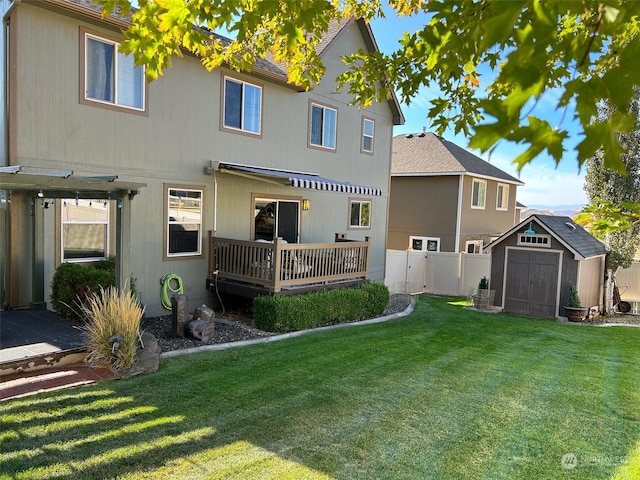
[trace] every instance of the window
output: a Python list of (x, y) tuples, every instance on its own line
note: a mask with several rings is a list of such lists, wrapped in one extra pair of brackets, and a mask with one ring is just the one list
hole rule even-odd
[(486, 181), (484, 180), (473, 179), (472, 192), (472, 197), (471, 208), (485, 209), (486, 191)]
[(374, 143), (374, 120), (367, 118), (363, 118), (362, 131), (362, 140), (361, 151), (364, 153), (373, 153)]
[(370, 228), (370, 217), (371, 203), (370, 201), (354, 200), (350, 200), (350, 219), (349, 226), (352, 228)]
[(131, 110), (146, 111), (144, 67), (135, 67), (133, 56), (127, 56), (119, 51), (119, 43), (113, 40), (98, 37), (84, 31), (84, 76), (83, 95), (82, 99), (85, 103), (109, 105), (125, 108)]
[(194, 189), (168, 187), (166, 197), (167, 231), (166, 253), (167, 257), (193, 256), (201, 254), (202, 236), (202, 221), (203, 217), (202, 206), (203, 191)]
[(469, 241), (465, 241), (465, 252), (469, 254), (482, 254), (483, 242), (482, 240), (473, 240)]
[(523, 233), (518, 236), (517, 244), (520, 245), (532, 246), (545, 247), (550, 247), (551, 245), (550, 241), (551, 237), (549, 235), (539, 234), (531, 234)]
[(262, 87), (228, 77), (224, 77), (224, 95), (223, 118), (223, 127), (259, 135), (261, 131)]
[(277, 236), (289, 243), (297, 243), (299, 239), (300, 209), (300, 200), (291, 200), (255, 197), (254, 200), (254, 240), (260, 240), (273, 241)]
[(330, 149), (335, 150), (336, 144), (337, 110), (332, 108), (313, 103), (311, 105), (310, 145)]
[(409, 248), (412, 250), (417, 251), (440, 252), (440, 238), (432, 237), (410, 236), (409, 239)]
[(62, 199), (62, 260), (66, 262), (86, 262), (103, 260), (108, 257), (109, 221), (109, 203), (103, 200), (73, 199)]
[(499, 183), (497, 187), (497, 197), (496, 210), (508, 210), (509, 189), (509, 185), (507, 184)]

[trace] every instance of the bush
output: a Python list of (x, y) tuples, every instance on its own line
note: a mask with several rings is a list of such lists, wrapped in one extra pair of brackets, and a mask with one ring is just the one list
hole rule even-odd
[(385, 285), (377, 283), (367, 283), (357, 287), (336, 289), (302, 295), (288, 296), (268, 296), (256, 297), (253, 302), (254, 318), (256, 327), (266, 331), (282, 333), (371, 318), (381, 314), (385, 309), (389, 301), (389, 291)]
[(50, 298), (55, 311), (62, 316), (71, 320), (81, 320), (81, 307), (87, 303), (87, 299), (101, 288), (105, 289), (115, 285), (115, 270), (113, 261), (103, 261), (94, 266), (85, 266), (75, 263), (63, 263), (59, 265), (54, 274), (51, 284), (51, 294)]
[(578, 291), (575, 285), (571, 284), (569, 287), (567, 301), (567, 306), (573, 308), (580, 308), (581, 306), (581, 301), (579, 296)]
[(99, 291), (88, 297), (86, 303), (80, 308), (85, 321), (84, 329), (88, 342), (88, 351), (87, 362), (93, 365), (111, 368), (115, 372), (131, 367), (135, 362), (137, 350), (140, 338), (140, 322), (145, 310), (130, 292), (119, 293), (115, 287), (110, 287), (106, 290), (101, 287)]

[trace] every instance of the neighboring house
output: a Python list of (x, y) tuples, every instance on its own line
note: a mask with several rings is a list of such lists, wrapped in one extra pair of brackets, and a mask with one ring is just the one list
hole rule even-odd
[(388, 236), (388, 248), (395, 250), (413, 249), (431, 251), (481, 253), (483, 246), (511, 228), (519, 219), (521, 207), (516, 202), (517, 187), (524, 185), (521, 181), (464, 149), (434, 134), (425, 132), (418, 134), (400, 135), (393, 137)]
[(494, 305), (502, 306), (505, 312), (541, 317), (553, 318), (565, 315), (564, 308), (570, 284), (576, 285), (583, 306), (601, 308), (603, 303), (604, 278), (606, 249), (604, 244), (566, 216), (544, 215), (532, 215), (505, 233), (485, 248), (491, 255), (490, 289), (495, 290)]
[[(357, 268), (366, 270), (366, 279), (384, 281), (390, 155), (393, 126), (404, 122), (396, 98), (362, 109), (349, 105), (350, 95), (336, 92), (334, 78), (345, 69), (340, 56), (362, 49), (377, 49), (370, 26), (360, 20), (332, 26), (319, 50), (327, 69), (324, 81), (308, 93), (287, 83), (285, 73), (275, 64), (260, 59), (251, 73), (239, 73), (222, 67), (209, 73), (192, 54), (173, 59), (173, 67), (149, 85), (142, 69), (117, 51), (128, 19), (114, 16), (105, 19), (89, 0), (2, 0), (5, 24), (7, 96), (2, 176), (2, 212), (2, 276), (5, 307), (45, 308), (55, 267), (66, 261), (87, 263), (115, 255), (120, 286), (132, 275), (148, 316), (162, 313), (159, 281), (170, 272), (180, 276), (192, 306), (213, 301), (205, 279), (211, 276), (209, 231), (228, 239), (272, 242), (280, 236), (290, 244), (333, 242), (339, 232), (351, 240), (369, 240), (365, 258)], [(247, 256), (236, 261), (252, 269), (256, 262)], [(298, 267), (308, 275), (312, 266)]]

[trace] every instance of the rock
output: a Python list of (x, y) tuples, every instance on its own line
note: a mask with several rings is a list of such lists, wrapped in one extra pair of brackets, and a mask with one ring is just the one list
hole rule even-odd
[(188, 314), (189, 308), (187, 296), (182, 294), (175, 294), (171, 297), (172, 313), (172, 318), (173, 336), (181, 338), (185, 336), (185, 328), (188, 321)]
[(205, 318), (199, 318), (189, 323), (188, 328), (191, 336), (200, 340), (204, 343), (208, 343), (209, 341), (213, 339), (214, 335), (215, 326), (214, 319), (208, 320), (203, 319)]
[(118, 375), (123, 378), (126, 378), (142, 374), (153, 373), (157, 371), (159, 366), (160, 350), (157, 339), (151, 334), (147, 332), (143, 332), (141, 336), (141, 345), (138, 347), (136, 355), (136, 361), (132, 367), (119, 371)]

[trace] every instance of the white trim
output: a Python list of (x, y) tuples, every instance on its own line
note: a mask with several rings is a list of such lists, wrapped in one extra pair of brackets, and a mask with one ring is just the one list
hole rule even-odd
[(434, 172), (426, 171), (424, 172), (391, 172), (390, 176), (404, 177), (441, 176), (471, 176), (476, 178), (499, 182), (519, 186), (524, 186), (525, 184), (520, 181), (516, 181), (485, 175), (464, 171), (456, 171)]
[[(485, 210), (487, 201), (487, 179), (481, 179), (476, 177), (472, 177), (471, 201), (470, 208), (478, 210)], [(474, 200), (473, 195), (474, 191), (474, 187), (477, 182), (480, 185), (484, 185), (484, 193), (482, 205), (474, 205)], [(479, 191), (478, 193), (478, 199), (480, 196)]]
[[(508, 261), (509, 251), (516, 250), (534, 252), (538, 252), (537, 250), (525, 247), (511, 246), (507, 246), (505, 249), (502, 283), (501, 298), (502, 298), (501, 305), (503, 312), (505, 307), (506, 294), (505, 293), (507, 274)], [(560, 300), (562, 272), (563, 270), (563, 259), (564, 251), (554, 249), (552, 250), (545, 250), (544, 253), (555, 253), (559, 254), (558, 259), (558, 268), (556, 294), (555, 318), (559, 317)]]
[[(408, 249), (412, 251), (437, 252), (440, 252), (441, 239), (438, 237), (414, 236), (413, 235), (409, 237), (409, 244)], [(421, 249), (413, 249), (414, 244), (414, 240), (422, 241)], [(436, 250), (428, 250), (429, 242), (436, 242)]]
[[(496, 211), (508, 211), (509, 207), (509, 184), (502, 182), (498, 182), (496, 189)], [(504, 206), (500, 206), (499, 203), (503, 198), (504, 196)], [(500, 195), (500, 190), (503, 186), (503, 193), (504, 194)]]
[(458, 252), (459, 250), (461, 231), (462, 204), (463, 200), (464, 179), (462, 175), (459, 179), (458, 198), (457, 203), (456, 224), (456, 228), (454, 246), (454, 252)]

